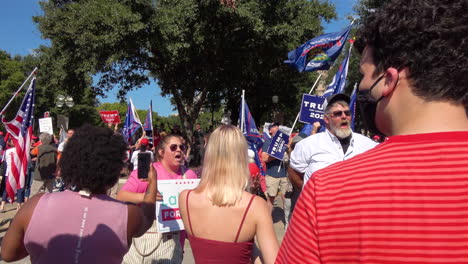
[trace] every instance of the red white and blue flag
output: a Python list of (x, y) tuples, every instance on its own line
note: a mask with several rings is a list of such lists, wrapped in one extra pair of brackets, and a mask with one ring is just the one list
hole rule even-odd
[(135, 108), (131, 98), (129, 98), (129, 101), (124, 126), (122, 132), (123, 135), (127, 142), (131, 144), (131, 138), (135, 133), (142, 125)]
[[(36, 76), (31, 81), (22, 103), (14, 119), (8, 122), (4, 117), (2, 112), (2, 121), (12, 140), (16, 151), (11, 164), (11, 171), (12, 175), (9, 175), (6, 184), (6, 190), (9, 197), (13, 200), (18, 189), (24, 187), (25, 177), (30, 156), (29, 152), (33, 128), (33, 124), (34, 116), (33, 118), (35, 99), (35, 88)], [(17, 96), (18, 92), (14, 95)]]

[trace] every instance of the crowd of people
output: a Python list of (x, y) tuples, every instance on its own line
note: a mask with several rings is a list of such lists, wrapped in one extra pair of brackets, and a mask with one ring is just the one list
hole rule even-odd
[[(2, 261), (16, 261), (29, 255), (33, 263), (182, 263), (184, 258), (184, 244), (188, 238), (196, 263), (464, 263), (468, 261), (468, 227), (466, 200), (468, 193), (468, 64), (468, 2), (464, 0), (392, 0), (371, 14), (359, 27), (355, 46), (361, 54), (360, 71), (363, 76), (359, 86), (359, 103), (362, 116), (374, 135), (372, 139), (351, 130), (351, 98), (344, 94), (336, 94), (326, 98), (324, 105), (323, 131), (316, 122), (310, 134), (292, 134), (283, 160), (276, 159), (266, 153), (273, 140), (267, 139), (257, 153), (250, 149), (247, 140), (239, 128), (223, 124), (210, 133), (203, 132), (199, 123), (192, 135), (193, 153), (188, 147), (187, 141), (175, 130), (168, 134), (158, 134), (158, 142), (142, 137), (137, 141), (132, 155), (122, 136), (107, 128), (87, 126), (69, 132), (67, 140), (57, 149), (50, 135), (42, 133), (31, 151), (35, 163), (29, 171), (33, 178), (30, 193), (40, 192), (20, 207), (2, 241), (1, 251)], [(180, 214), (185, 230), (158, 233), (155, 204), (165, 196), (158, 191), (157, 180), (199, 179), (200, 183), (194, 189), (182, 191), (178, 197)], [(285, 236), (280, 245), (273, 227), (272, 210), (279, 199), (284, 209)], [(109, 196), (109, 191), (117, 182), (127, 160), (134, 166), (115, 199)], [(139, 178), (139, 156), (146, 153), (150, 156), (147, 177)], [(271, 122), (267, 129), (271, 137), (278, 133), (281, 123)], [(201, 166), (199, 175), (188, 167)], [(5, 155), (6, 172), (8, 168), (8, 149)], [(13, 145), (7, 140), (4, 148)]]

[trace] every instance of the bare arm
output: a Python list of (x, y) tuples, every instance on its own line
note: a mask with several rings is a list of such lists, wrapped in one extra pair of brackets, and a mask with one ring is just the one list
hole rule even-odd
[(279, 244), (274, 231), (272, 219), (271, 212), (266, 203), (262, 198), (256, 197), (256, 207), (255, 209), (258, 214), (256, 226), (256, 237), (262, 254), (263, 262), (267, 264), (274, 263), (279, 249)]
[(274, 158), (266, 153), (267, 152), (262, 152), (262, 153), (261, 157), (263, 162), (267, 163), (272, 161), (276, 159)]
[(139, 207), (135, 205), (128, 205), (128, 215), (127, 238), (130, 243), (132, 237), (138, 237), (142, 235), (150, 228), (153, 223), (155, 219), (155, 206), (157, 195), (157, 174), (153, 166), (150, 163), (150, 170), (148, 176), (148, 181), (149, 183), (146, 191), (143, 195), (143, 198), (141, 202)]
[(24, 245), (24, 236), (33, 212), (37, 203), (43, 194), (40, 194), (33, 197), (26, 203), (20, 209), (12, 221), (5, 236), (2, 241), (1, 248), (1, 256), (2, 260), (9, 262), (20, 260), (29, 255)]
[(133, 204), (138, 204), (142, 203), (144, 199), (145, 193), (136, 193), (124, 190), (120, 190), (117, 195), (116, 199), (121, 201), (135, 203)]
[(303, 178), (304, 180), (304, 173), (296, 172), (298, 171), (294, 170), (290, 165), (288, 168), (288, 177), (294, 187), (300, 190), (302, 189), (304, 183)]

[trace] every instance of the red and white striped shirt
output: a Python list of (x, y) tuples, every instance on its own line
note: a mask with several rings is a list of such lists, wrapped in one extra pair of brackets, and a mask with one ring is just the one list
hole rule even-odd
[(337, 163), (317, 172), (304, 188), (295, 209), (293, 217), (281, 246), (276, 263), (468, 263), (468, 132), (444, 132), (438, 133), (396, 136), (374, 148), (349, 160)]

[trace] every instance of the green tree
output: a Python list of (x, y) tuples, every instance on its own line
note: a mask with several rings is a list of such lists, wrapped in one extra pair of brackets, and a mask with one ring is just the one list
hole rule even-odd
[(63, 70), (71, 74), (71, 78), (85, 78), (91, 74), (99, 74), (100, 78), (93, 91), (101, 94), (117, 85), (121, 98), (127, 91), (138, 88), (153, 78), (157, 79), (163, 95), (172, 95), (185, 133), (190, 134), (202, 108), (218, 109), (222, 103), (231, 111), (233, 120), (237, 119), (241, 90), (245, 90), (254, 117), (259, 121), (271, 107), (271, 95), (276, 94), (281, 98), (280, 105), (289, 107), (289, 102), (297, 97), (297, 92), (306, 89), (313, 74), (299, 74), (282, 63), (287, 52), (314, 36), (322, 33), (321, 19), (329, 20), (335, 17), (334, 7), (326, 2), (317, 0), (279, 1), (248, 0), (232, 1), (196, 0), (168, 0), (162, 1), (140, 0), (124, 0), (120, 1), (106, 0), (50, 0), (41, 4), (45, 16), (34, 17), (44, 37), (51, 39), (53, 51), (61, 58), (57, 62), (68, 66)]

